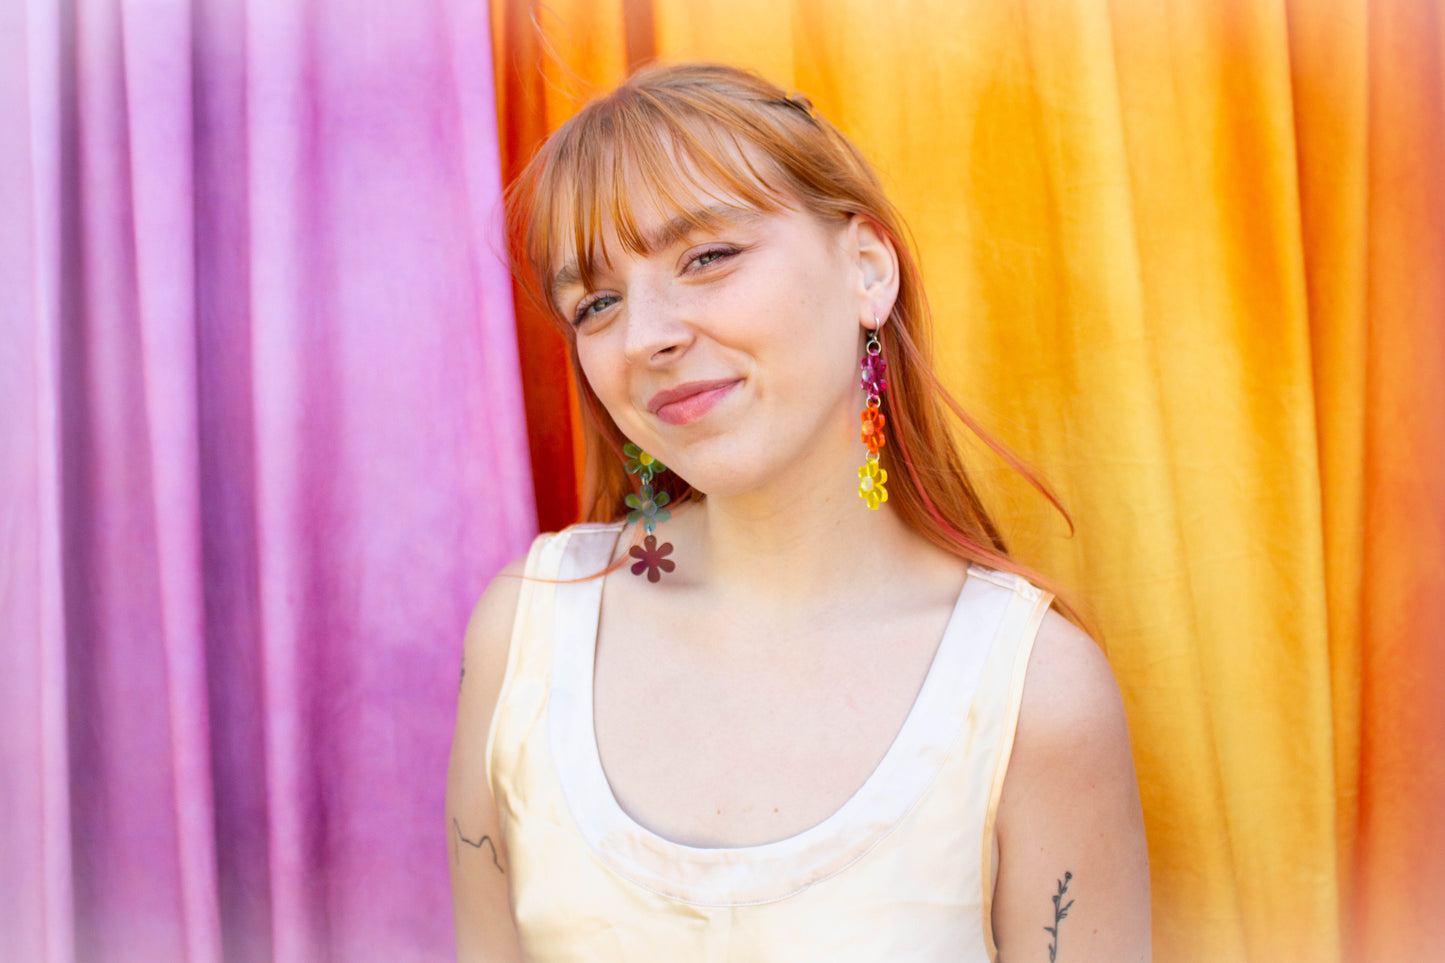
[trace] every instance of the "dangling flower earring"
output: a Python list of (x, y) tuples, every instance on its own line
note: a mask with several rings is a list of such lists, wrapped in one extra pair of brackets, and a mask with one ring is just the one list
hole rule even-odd
[(646, 574), (650, 582), (659, 582), (662, 572), (671, 573), (675, 568), (675, 562), (664, 557), (673, 551), (672, 543), (664, 543), (660, 548), (653, 533), (655, 524), (670, 520), (670, 511), (665, 508), (671, 498), (666, 491), (654, 491), (652, 481), (654, 476), (666, 470), (665, 465), (630, 442), (623, 445), (625, 460), (624, 467), (628, 474), (637, 475), (640, 483), (640, 493), (626, 495), (625, 503), (631, 510), (625, 519), (629, 525), (641, 522), (646, 535), (642, 547), (634, 545), (630, 550), (630, 555), (640, 560), (630, 567), (634, 575)]
[(879, 452), (886, 442), (884, 431), (885, 419), (881, 411), (881, 393), (887, 389), (885, 360), (881, 356), (881, 344), (876, 330), (869, 330), (865, 352), (861, 364), (860, 382), (868, 397), (861, 417), (862, 427), (861, 438), (867, 449), (866, 463), (857, 470), (860, 479), (859, 492), (870, 510), (877, 510), (888, 496), (885, 486), (888, 473), (879, 466)]

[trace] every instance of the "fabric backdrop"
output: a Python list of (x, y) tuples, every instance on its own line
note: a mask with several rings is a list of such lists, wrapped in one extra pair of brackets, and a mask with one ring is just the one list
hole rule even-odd
[[(953, 391), (1051, 481), (1079, 525), (1076, 538), (997, 463), (977, 461), (1022, 556), (1071, 585), (1095, 615), (1127, 704), (1152, 860), (1156, 960), (1167, 961), (1439, 959), (1437, 902), (1445, 886), (1445, 19), (1436, 0), (899, 0), (737, 0), (723, 5), (660, 0), (492, 0), (504, 172), (511, 174), (578, 105), (647, 60), (714, 59), (745, 65), (806, 94), (871, 156), (915, 231), (936, 318), (940, 368)], [(533, 449), (543, 527), (565, 525), (575, 510), (576, 426), (555, 401), (569, 390), (559, 342), (523, 304), (519, 319), (521, 358)]]
[(874, 157), (917, 234), (938, 320), (942, 373), (962, 398), (1049, 477), (1076, 516), (1076, 538), (994, 463), (979, 461), (1024, 557), (1072, 583), (1095, 614), (1126, 696), (1149, 827), (1158, 960), (1393, 960), (1437, 957), (1433, 905), (1445, 886), (1445, 23), (1435, 0), (1021, 0), (953, 2), (505, 0), (473, 0), (11, 0), (0, 17), (0, 960), (445, 960), (451, 947), (441, 803), (461, 625), (483, 582), (533, 532), (532, 490), (547, 529), (574, 520), (579, 459), (560, 342), (521, 306), (514, 336), (507, 279), (494, 260), (497, 182), (583, 99), (651, 57), (730, 59), (806, 92)]
[(444, 820), (444, 779), (465, 618), (488, 577), (535, 533), (508, 277), (494, 255), (499, 178), (487, 9), (458, 0), (6, 0), (0, 14), (0, 961), (443, 961), (453, 955)]

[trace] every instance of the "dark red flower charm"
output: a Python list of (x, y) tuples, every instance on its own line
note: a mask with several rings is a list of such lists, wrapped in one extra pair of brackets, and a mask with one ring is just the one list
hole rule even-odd
[(661, 572), (671, 573), (675, 568), (675, 561), (663, 557), (673, 552), (673, 544), (665, 543), (659, 548), (654, 534), (645, 536), (643, 546), (631, 546), (630, 555), (640, 560), (631, 566), (631, 570), (634, 575), (640, 575), (646, 572), (648, 580), (655, 583), (660, 580)]

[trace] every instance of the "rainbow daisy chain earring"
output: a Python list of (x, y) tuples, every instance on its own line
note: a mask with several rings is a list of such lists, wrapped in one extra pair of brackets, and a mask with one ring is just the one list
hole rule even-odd
[(881, 354), (881, 341), (876, 330), (870, 330), (860, 368), (860, 384), (868, 395), (861, 418), (862, 425), (861, 438), (867, 449), (867, 460), (857, 471), (860, 479), (859, 494), (870, 510), (877, 510), (888, 497), (886, 488), (887, 472), (879, 466), (879, 453), (886, 442), (884, 431), (885, 419), (881, 411), (881, 393), (887, 388), (886, 375), (887, 365)]
[(674, 551), (671, 543), (664, 543), (659, 547), (653, 531), (656, 523), (670, 520), (670, 511), (665, 508), (671, 498), (666, 491), (654, 491), (652, 483), (654, 477), (667, 469), (660, 461), (628, 441), (623, 447), (625, 458), (624, 467), (628, 474), (637, 475), (640, 485), (640, 492), (626, 495), (625, 502), (630, 510), (626, 519), (628, 524), (641, 523), (646, 534), (643, 545), (630, 548), (630, 555), (639, 560), (630, 567), (634, 575), (646, 574), (650, 583), (659, 581), (663, 572), (670, 573), (675, 570), (675, 561), (664, 557)]

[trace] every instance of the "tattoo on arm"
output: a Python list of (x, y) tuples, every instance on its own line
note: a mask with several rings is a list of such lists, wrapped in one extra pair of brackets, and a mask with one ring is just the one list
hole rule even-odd
[(464, 682), (465, 672), (465, 663), (464, 657), (461, 664), (459, 684), (459, 689)]
[(475, 841), (466, 838), (462, 833), (457, 819), (453, 817), (452, 821), (455, 838), (453, 842), (454, 857), (459, 864), (460, 860), (460, 853), (458, 845), (458, 841), (474, 848), (480, 849), (485, 845), (490, 851), (492, 860), (497, 869), (505, 875), (505, 871), (499, 863), (496, 848), (489, 836), (484, 835)]
[(1048, 949), (1050, 963), (1055, 963), (1058, 949), (1058, 935), (1059, 925), (1063, 919), (1067, 917), (1069, 909), (1075, 900), (1071, 899), (1061, 905), (1061, 901), (1067, 892), (1068, 885), (1072, 878), (1071, 872), (1066, 871), (1062, 879), (1058, 881), (1058, 892), (1052, 897), (1055, 917), (1053, 926), (1047, 926), (1043, 929), (1051, 934), (1051, 942)]

